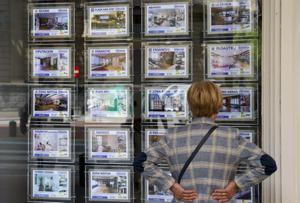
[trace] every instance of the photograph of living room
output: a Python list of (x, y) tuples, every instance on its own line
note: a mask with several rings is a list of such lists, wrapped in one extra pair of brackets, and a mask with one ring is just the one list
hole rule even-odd
[(251, 22), (251, 13), (250, 9), (247, 5), (239, 4), (233, 4), (230, 6), (217, 6), (211, 7), (211, 24), (212, 26), (219, 25), (227, 25), (238, 24), (242, 26), (250, 26)]
[(91, 71), (100, 71), (125, 71), (127, 68), (127, 62), (126, 53), (94, 53), (90, 55), (91, 59)]
[(185, 27), (186, 25), (186, 21), (185, 23), (186, 17), (186, 10), (184, 9), (179, 8), (179, 9), (174, 6), (173, 8), (169, 8), (169, 6), (167, 6), (161, 5), (160, 8), (155, 7), (155, 8), (151, 9), (151, 6), (148, 10), (148, 27)]
[(69, 13), (67, 12), (60, 12), (44, 13), (40, 12), (42, 13), (36, 13), (34, 16), (34, 24), (35, 30), (68, 30), (69, 28)]
[(96, 134), (92, 135), (92, 152), (100, 152), (119, 153), (125, 153), (127, 150), (127, 139), (126, 135), (94, 135)]
[(150, 49), (149, 51), (148, 62), (148, 66), (149, 70), (183, 70), (186, 68), (185, 65), (185, 56), (186, 54), (184, 50), (180, 51), (174, 51), (176, 50), (170, 51), (155, 51), (155, 49)]
[(111, 174), (112, 175), (104, 176), (99, 176), (93, 175), (91, 178), (91, 196), (95, 195), (108, 194), (118, 194), (127, 196), (128, 190), (127, 176), (118, 176)]
[(67, 95), (63, 94), (35, 94), (34, 97), (35, 98), (34, 103), (34, 110), (37, 111), (68, 111), (68, 99)]
[(216, 69), (230, 69), (237, 68), (243, 70), (251, 68), (251, 66), (250, 47), (242, 49), (230, 49), (230, 47), (228, 47), (228, 49), (221, 50), (215, 49), (210, 53), (210, 62), (211, 68)]
[(127, 25), (126, 19), (126, 11), (114, 11), (110, 12), (106, 11), (108, 12), (98, 13), (92, 13), (91, 16), (91, 28), (92, 30), (111, 29), (126, 29), (126, 23)]

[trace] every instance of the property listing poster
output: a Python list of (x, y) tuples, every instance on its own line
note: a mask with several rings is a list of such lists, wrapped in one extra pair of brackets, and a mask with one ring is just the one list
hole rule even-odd
[(208, 58), (207, 62), (208, 70), (208, 77), (220, 78), (233, 77), (253, 77), (254, 71), (254, 66), (252, 57), (253, 55), (252, 50), (253, 52), (253, 45), (248, 43), (249, 44), (209, 44), (207, 47), (208, 52), (207, 54)]
[(157, 46), (145, 46), (145, 78), (171, 78), (169, 77), (176, 78), (189, 78), (189, 46), (173, 45), (174, 46), (166, 45), (159, 45)]
[(70, 117), (71, 95), (71, 90), (69, 89), (64, 89), (58, 88), (59, 89), (50, 88), (52, 89), (45, 88), (47, 89), (33, 89), (32, 100), (33, 117), (40, 118), (66, 118)]
[(129, 171), (123, 170), (115, 171), (117, 170), (90, 170), (89, 173), (89, 198), (90, 200), (106, 202), (104, 201), (112, 201), (119, 202), (130, 201), (130, 176)]
[(56, 169), (50, 170), (34, 170), (36, 169), (32, 170), (32, 197), (36, 199), (69, 199), (71, 195), (70, 186), (71, 182), (70, 175), (70, 171), (68, 170), (60, 170)]
[(112, 118), (127, 118), (131, 117), (130, 106), (130, 92), (129, 88), (123, 87), (117, 87), (107, 88), (89, 88), (87, 92), (88, 96), (87, 101), (87, 111), (90, 119), (95, 120), (99, 119)]
[(115, 37), (120, 37), (129, 36), (129, 6), (127, 5), (117, 5), (113, 6), (109, 5), (104, 5), (106, 6), (98, 6), (88, 7), (88, 37), (104, 37), (108, 38)]
[(223, 105), (217, 117), (218, 120), (253, 120), (254, 118), (254, 97), (254, 92), (253, 88), (249, 87), (221, 87), (221, 91), (223, 95)]
[(71, 11), (70, 7), (46, 7), (44, 8), (33, 8), (32, 11), (32, 28), (31, 32), (33, 37), (66, 37), (70, 37), (71, 35)]
[(130, 64), (129, 55), (129, 47), (108, 48), (102, 48), (98, 47), (100, 48), (90, 48), (88, 49), (89, 55), (89, 62), (88, 66), (89, 78), (93, 79), (118, 78), (128, 78), (130, 77), (129, 72), (129, 62)]
[(88, 151), (89, 159), (92, 160), (128, 160), (129, 158), (129, 146), (130, 142), (129, 135), (129, 130), (119, 129), (112, 129), (92, 128), (88, 128), (87, 133), (88, 131)]
[(187, 100), (186, 96), (189, 85), (171, 85), (169, 86), (146, 87), (145, 90), (145, 118), (152, 119), (188, 119), (188, 109)]
[(45, 158), (49, 159), (53, 158), (60, 159), (67, 159), (71, 157), (71, 133), (70, 129), (32, 129), (32, 156), (36, 158)]
[(189, 24), (188, 20), (189, 18), (188, 9), (188, 5), (187, 1), (182, 3), (149, 3), (145, 4), (145, 36), (158, 35), (185, 35), (189, 34)]
[(71, 49), (67, 48), (34, 48), (32, 51), (32, 77), (56, 78), (70, 78), (71, 76)]
[(207, 8), (208, 9), (207, 14), (208, 34), (224, 34), (228, 33), (233, 34), (231, 33), (251, 32), (253, 29), (253, 24), (252, 5), (251, 0), (232, 0), (230, 1), (209, 1)]

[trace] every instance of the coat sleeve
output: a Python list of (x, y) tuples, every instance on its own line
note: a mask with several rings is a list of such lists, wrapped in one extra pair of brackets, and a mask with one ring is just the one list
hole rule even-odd
[(163, 136), (159, 142), (156, 142), (149, 148), (145, 151), (146, 156), (146, 160), (144, 163), (144, 171), (142, 174), (149, 182), (151, 184), (155, 185), (159, 188), (164, 191), (167, 191), (175, 182), (174, 178), (157, 166), (164, 160), (164, 159), (168, 161), (169, 164), (169, 154), (171, 150), (167, 143), (168, 141), (166, 136)]
[(248, 165), (248, 169), (245, 171), (241, 173), (236, 175), (234, 180), (238, 186), (241, 190), (244, 190), (261, 182), (277, 170), (276, 162), (275, 162), (273, 158), (261, 150), (259, 147), (243, 138), (239, 136), (238, 137), (238, 147), (239, 159), (239, 163), (242, 162), (246, 163)]

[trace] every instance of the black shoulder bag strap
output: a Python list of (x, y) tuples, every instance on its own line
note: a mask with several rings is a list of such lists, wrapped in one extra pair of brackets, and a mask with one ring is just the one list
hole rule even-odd
[(215, 125), (214, 126), (210, 128), (210, 129), (207, 133), (201, 140), (198, 145), (192, 153), (186, 162), (181, 171), (178, 178), (177, 183), (179, 183), (180, 184), (182, 177), (184, 174), (186, 170), (198, 152), (203, 145), (207, 140), (209, 137), (217, 127), (219, 126)]

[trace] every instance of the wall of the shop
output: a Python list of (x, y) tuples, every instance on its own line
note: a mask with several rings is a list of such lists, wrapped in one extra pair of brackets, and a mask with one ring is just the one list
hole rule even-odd
[(282, 160), (281, 164), (282, 170), (282, 198), (283, 202), (298, 202), (300, 199), (300, 143), (300, 112), (299, 107), (300, 101), (299, 78), (300, 74), (299, 59), (300, 49), (299, 51), (300, 43), (300, 27), (299, 16), (300, 4), (299, 0), (282, 0), (282, 6), (281, 31), (282, 35), (281, 42), (281, 53), (282, 51), (281, 60), (281, 87), (282, 97), (281, 95), (282, 112), (281, 123), (282, 121), (281, 136), (282, 153), (281, 156)]
[(2, 0), (0, 3), (0, 53), (0, 81), (3, 82), (8, 82), (10, 78), (10, 71), (9, 71), (11, 59), (10, 50), (10, 15), (9, 4), (9, 0)]
[(23, 18), (27, 15), (24, 15), (24, 1), (14, 0), (1, 0), (0, 3), (0, 82), (24, 82), (25, 77), (24, 73), (27, 67), (24, 64), (26, 57), (26, 52), (24, 52), (24, 39), (26, 31), (26, 24), (23, 23), (27, 21), (27, 19)]
[(299, 108), (300, 100), (299, 78), (300, 72), (299, 62), (300, 46), (300, 25), (299, 16), (300, 4), (299, 0), (264, 0), (263, 25), (263, 64), (262, 71), (263, 97), (262, 101), (263, 113), (263, 146), (266, 151), (273, 155), (277, 162), (278, 166), (278, 171), (271, 178), (264, 182), (263, 187), (263, 203), (281, 203), (299, 202), (300, 198), (300, 147), (300, 112)]

